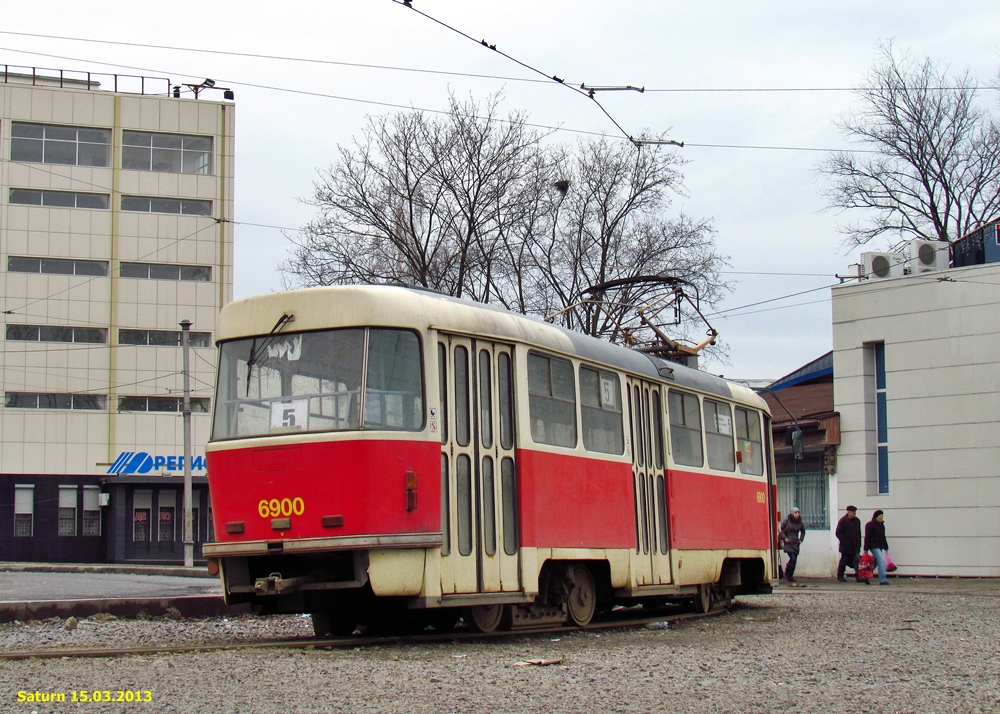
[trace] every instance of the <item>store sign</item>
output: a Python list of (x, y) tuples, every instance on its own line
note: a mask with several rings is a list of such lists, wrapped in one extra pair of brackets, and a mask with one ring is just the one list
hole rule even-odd
[[(184, 456), (168, 456), (152, 455), (146, 452), (132, 452), (122, 451), (106, 473), (118, 475), (145, 474), (153, 470), (184, 471)], [(191, 471), (206, 470), (205, 456), (195, 456), (191, 462)]]

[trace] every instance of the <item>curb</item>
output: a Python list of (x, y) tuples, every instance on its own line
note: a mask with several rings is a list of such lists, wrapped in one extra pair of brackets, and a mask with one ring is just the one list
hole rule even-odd
[(74, 564), (1, 562), (0, 571), (15, 572), (39, 572), (43, 573), (54, 572), (111, 574), (155, 575), (181, 577), (219, 578), (209, 574), (205, 567), (164, 566), (145, 564)]
[(248, 604), (230, 606), (226, 604), (221, 596), (183, 596), (171, 598), (110, 598), (83, 600), (49, 600), (30, 602), (9, 601), (0, 603), (0, 622), (6, 623), (15, 621), (42, 620), (53, 617), (66, 618), (73, 616), (79, 619), (100, 613), (106, 613), (122, 619), (142, 619), (166, 615), (168, 608), (175, 608), (184, 618), (199, 618), (242, 615), (251, 611)]

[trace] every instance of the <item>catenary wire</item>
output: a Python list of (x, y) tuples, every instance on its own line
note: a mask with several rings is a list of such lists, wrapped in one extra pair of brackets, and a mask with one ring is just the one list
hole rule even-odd
[[(499, 80), (517, 82), (546, 84), (552, 81), (549, 77), (543, 79), (461, 72), (423, 68), (372, 64), (320, 59), (314, 58), (277, 55), (142, 43), (0, 30), (0, 35), (5, 35), (150, 49), (246, 58), (380, 70)], [(854, 92), (864, 88), (854, 87), (674, 87), (670, 88), (644, 88), (645, 93), (794, 93), (817, 92)], [(965, 88), (956, 86), (925, 87), (931, 91), (949, 91)], [(996, 90), (998, 87), (974, 85), (971, 90)]]
[[(307, 96), (389, 108), (443, 115), (451, 114), (449, 110), (424, 108), (404, 104), (330, 94), (321, 92), (247, 82), (223, 77), (216, 81), (237, 86)], [(801, 147), (776, 145), (709, 144), (685, 142), (685, 147), (812, 152), (839, 152), (855, 154), (879, 153), (873, 150), (850, 148)], [(40, 52), (13, 48), (0, 47), (0, 51), (7, 51), (38, 56), (53, 58), (159, 74), (192, 75), (184, 72), (171, 72), (164, 70)], [(528, 122), (524, 122), (525, 126), (550, 132), (562, 132), (584, 136), (607, 137), (607, 132), (579, 129)], [(509, 120), (499, 118), (489, 119), (495, 123), (508, 124)], [(484, 118), (472, 115), (468, 118)]]

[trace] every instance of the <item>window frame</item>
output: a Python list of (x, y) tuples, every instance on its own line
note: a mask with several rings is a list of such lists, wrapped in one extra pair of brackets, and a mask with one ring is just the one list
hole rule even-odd
[[(620, 373), (588, 364), (581, 363), (578, 368), (577, 375), (578, 382), (577, 387), (580, 403), (580, 429), (583, 435), (583, 446), (588, 452), (622, 456), (625, 452), (624, 407), (621, 391), (622, 379)], [(617, 436), (617, 441), (612, 447), (617, 446), (617, 450), (608, 450), (596, 447), (592, 438), (588, 438), (588, 431), (587, 414), (600, 416), (617, 414), (618, 418), (616, 424), (618, 430), (612, 437)], [(584, 371), (596, 374), (596, 382), (598, 402), (596, 405), (586, 403), (584, 396)], [(609, 409), (605, 407), (604, 378), (610, 376), (614, 380), (612, 408), (617, 406), (617, 410), (613, 408)], [(608, 428), (600, 431), (609, 432)], [(602, 420), (599, 425), (604, 425)], [(591, 424), (596, 428), (597, 424)]]
[[(534, 350), (529, 350), (526, 357), (527, 371), (528, 408), (531, 438), (535, 444), (571, 449), (576, 449), (580, 442), (578, 410), (578, 388), (576, 371), (572, 360), (564, 357), (559, 357), (546, 353)], [(549, 441), (536, 436), (535, 425), (536, 420), (533, 405), (538, 404), (540, 400), (557, 403), (563, 405), (570, 405), (572, 418), (572, 443), (567, 442)], [(561, 363), (568, 366), (568, 373), (572, 380), (572, 401), (555, 395), (555, 390), (552, 367), (553, 363)], [(545, 394), (532, 391), (532, 359), (544, 359), (549, 363), (546, 371), (548, 392)], [(540, 418), (536, 421), (545, 421)]]
[[(156, 132), (122, 129), (122, 170), (129, 170), (192, 175), (214, 175), (216, 141), (214, 135), (186, 134), (167, 132)], [(186, 158), (198, 156), (207, 157), (207, 167), (203, 170), (185, 170)], [(157, 168), (156, 158), (157, 152), (169, 152), (170, 166), (177, 160), (178, 170)], [(185, 148), (185, 140), (209, 141), (208, 149), (193, 149)], [(148, 160), (144, 160), (138, 156), (148, 148)], [(179, 140), (177, 147), (169, 146), (170, 138)], [(140, 137), (149, 137), (149, 143), (132, 143), (141, 141)], [(161, 146), (154, 145), (158, 138)]]
[[(735, 421), (733, 415), (733, 404), (706, 396), (702, 401), (704, 431), (705, 435), (705, 449), (709, 469), (731, 473), (737, 471), (737, 466), (735, 436)], [(728, 411), (728, 433), (723, 431), (724, 423), (720, 421), (720, 406)], [(712, 444), (727, 445), (729, 449), (721, 451), (715, 448)], [(711, 407), (713, 419), (709, 419), (709, 411)], [(720, 455), (725, 459), (724, 463), (719, 459)]]
[[(11, 121), (10, 158), (12, 162), (91, 167), (96, 168), (110, 168), (112, 163), (112, 129), (103, 127), (70, 125), (35, 122)], [(105, 147), (103, 163), (81, 163), (81, 145), (88, 147)], [(62, 161), (46, 160), (50, 147), (53, 152), (70, 144), (74, 145), (74, 161)], [(25, 148), (24, 142), (38, 142), (41, 146), (41, 159), (21, 157), (15, 157), (15, 152)], [(107, 141), (80, 141), (80, 131), (85, 132), (103, 132)], [(72, 130), (76, 136), (71, 140), (55, 136), (51, 137), (46, 136), (50, 130)], [(22, 127), (41, 127), (41, 136), (36, 137), (24, 135)]]
[[(704, 468), (706, 459), (706, 452), (702, 421), (702, 409), (700, 395), (680, 389), (668, 388), (667, 393), (667, 404), (670, 438), (670, 454), (672, 462), (676, 465), (688, 466), (696, 468)], [(699, 449), (699, 463), (689, 463), (678, 459), (678, 431), (682, 434), (697, 434)], [(685, 399), (695, 399), (696, 407), (692, 413), (697, 415), (698, 419), (697, 429), (688, 425), (686, 419), (689, 413), (684, 403)], [(675, 421), (675, 411), (672, 407), (671, 402), (674, 395), (681, 397), (680, 412), (679, 416), (683, 421)]]

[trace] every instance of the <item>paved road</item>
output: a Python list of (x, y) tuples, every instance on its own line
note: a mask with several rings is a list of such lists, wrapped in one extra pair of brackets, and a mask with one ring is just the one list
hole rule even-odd
[(222, 595), (218, 579), (173, 576), (74, 572), (0, 572), (0, 602), (8, 602), (113, 598), (158, 598), (203, 595)]

